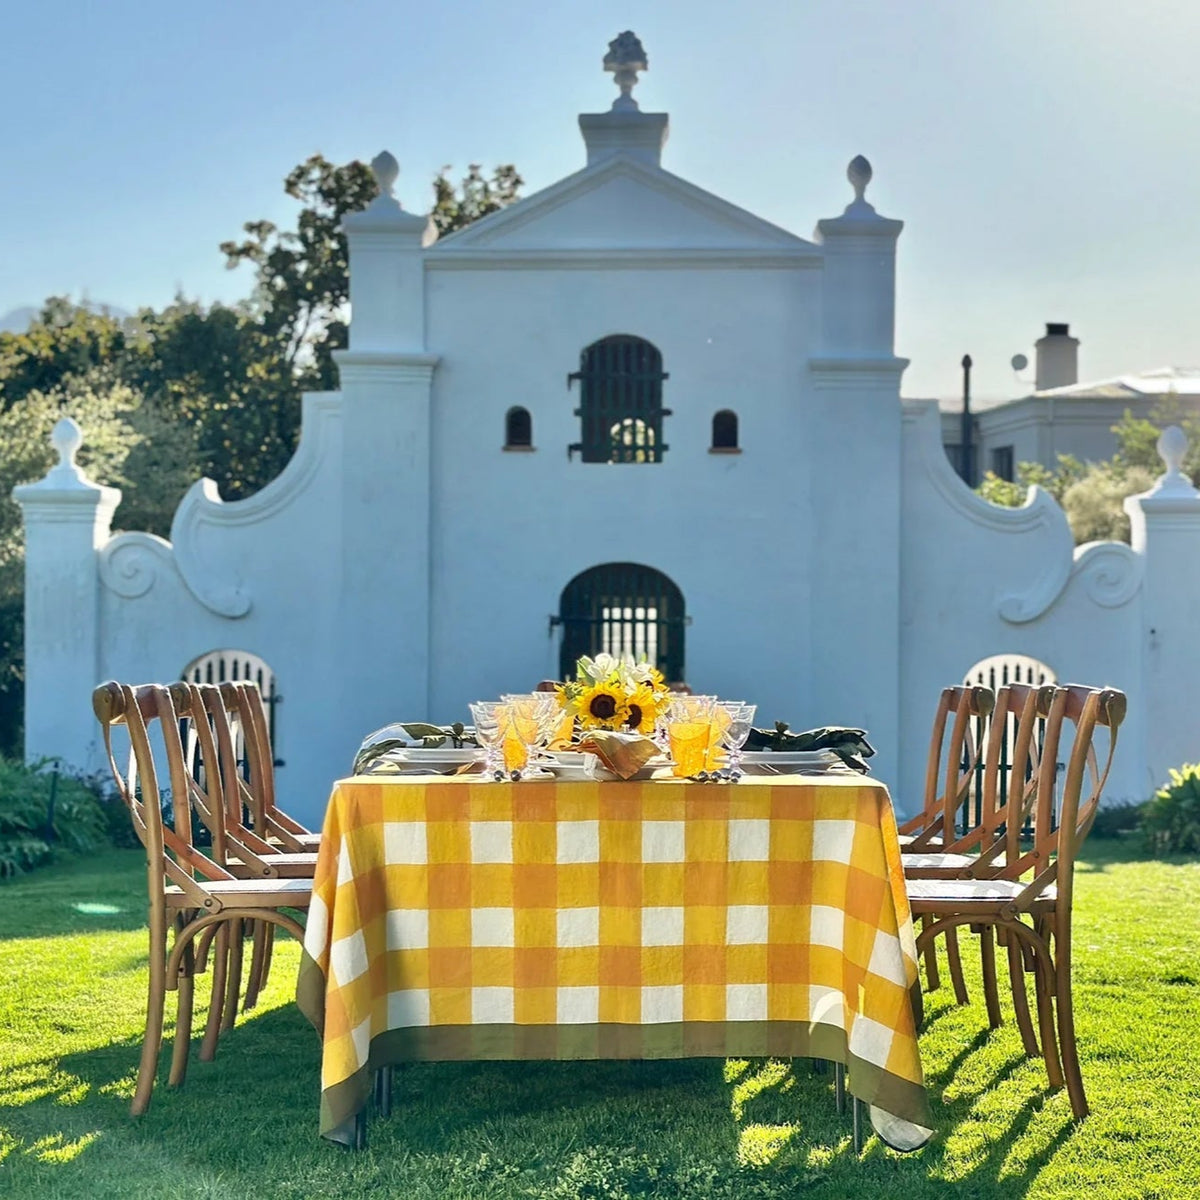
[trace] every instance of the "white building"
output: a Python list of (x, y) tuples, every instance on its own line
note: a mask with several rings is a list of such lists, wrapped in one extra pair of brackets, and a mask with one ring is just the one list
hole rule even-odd
[[(1200, 410), (1200, 368), (1166, 367), (1089, 383), (1078, 382), (1078, 339), (1070, 335), (1068, 324), (1048, 323), (1045, 335), (1036, 342), (1035, 391), (1014, 399), (972, 404), (973, 478), (977, 481), (989, 470), (1004, 479), (1014, 479), (1020, 462), (1034, 462), (1056, 469), (1059, 454), (1070, 454), (1084, 462), (1110, 460), (1119, 448), (1113, 429), (1129, 411), (1136, 418), (1148, 418), (1161, 402), (1178, 400), (1186, 409)], [(960, 468), (962, 442), (962, 398), (941, 403), (944, 442), (952, 464)]]
[(1176, 683), (1200, 670), (1200, 496), (1178, 477), (1134, 506), (1134, 544), (1075, 549), (1064, 515), (1044, 493), (1016, 511), (991, 507), (961, 485), (944, 455), (937, 403), (901, 404), (902, 359), (893, 350), (895, 252), (902, 223), (879, 215), (864, 196), (872, 170), (861, 156), (849, 165), (853, 195), (841, 215), (819, 221), (811, 241), (770, 224), (673, 175), (661, 165), (669, 118), (639, 111), (630, 94), (641, 48), (623, 36), (609, 56), (622, 93), (609, 111), (580, 116), (585, 165), (556, 184), (439, 242), (427, 217), (405, 211), (392, 195), (397, 169), (387, 153), (374, 160), (382, 195), (348, 222), (353, 319), (338, 392), (305, 397), (301, 445), (285, 473), (254, 497), (227, 504), (202, 480), (182, 500), (168, 541), (142, 533), (109, 534), (119, 493), (88, 481), (72, 463), (79, 432), (65, 422), (56, 433), (62, 461), (44, 480), (17, 489), (27, 530), (27, 752), (95, 768), (100, 744), (88, 697), (100, 679), (170, 679), (216, 650), (255, 655), (272, 671), (283, 702), (276, 721), (282, 802), (313, 821), (365, 732), (394, 719), (465, 720), (468, 701), (531, 687), (589, 649), (643, 647), (698, 689), (757, 700), (760, 720), (865, 725), (902, 810), (916, 803), (936, 692), (992, 653), (1029, 653), (1064, 678), (1121, 686), (1132, 700), (1110, 793), (1142, 798), (1169, 766), (1197, 755), (1193, 723)]

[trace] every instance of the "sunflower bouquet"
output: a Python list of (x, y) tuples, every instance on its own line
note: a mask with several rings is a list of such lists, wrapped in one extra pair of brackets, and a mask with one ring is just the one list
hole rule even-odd
[(601, 653), (593, 658), (584, 656), (576, 661), (576, 679), (560, 685), (558, 693), (562, 707), (576, 718), (582, 730), (627, 730), (647, 735), (653, 734), (659, 716), (664, 714), (669, 701), (668, 691), (661, 672), (644, 662), (638, 663)]

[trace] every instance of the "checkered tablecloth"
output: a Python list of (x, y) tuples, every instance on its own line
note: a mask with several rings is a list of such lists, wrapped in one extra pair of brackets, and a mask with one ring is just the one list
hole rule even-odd
[(930, 1125), (911, 1003), (918, 967), (892, 810), (886, 787), (856, 775), (743, 778), (736, 786), (686, 783), (485, 782), (477, 778), (351, 778), (335, 784), (324, 825), (297, 991), (299, 1005), (323, 1037), (320, 1132), (345, 1141), (369, 1093), (371, 1069), (404, 1060), (638, 1058), (709, 1056), (813, 1056), (846, 1063), (852, 1093), (909, 1121)]

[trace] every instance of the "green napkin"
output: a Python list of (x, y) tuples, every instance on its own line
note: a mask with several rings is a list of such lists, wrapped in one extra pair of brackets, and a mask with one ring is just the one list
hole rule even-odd
[(752, 728), (743, 747), (746, 751), (802, 751), (829, 750), (836, 754), (847, 766), (862, 773), (869, 773), (870, 769), (865, 760), (876, 753), (866, 737), (866, 731), (858, 728), (831, 726), (800, 732), (791, 731), (786, 722), (776, 722), (773, 729)]
[(479, 745), (472, 730), (458, 722), (448, 726), (439, 726), (421, 722), (401, 722), (387, 725), (369, 734), (363, 741), (354, 758), (352, 774), (364, 774), (371, 764), (393, 750), (412, 747), (435, 748), (445, 746), (452, 748)]

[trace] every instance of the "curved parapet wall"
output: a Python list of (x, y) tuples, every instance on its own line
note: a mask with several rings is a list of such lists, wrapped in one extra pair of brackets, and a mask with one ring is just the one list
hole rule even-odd
[[(1144, 565), (1142, 556), (1123, 543), (1097, 543), (1076, 547), (1064, 512), (1048, 493), (1034, 486), (1020, 508), (991, 505), (964, 484), (945, 456), (936, 402), (906, 403), (903, 426), (903, 540), (901, 549), (902, 603), (900, 650), (905, 739), (909, 745), (924, 745), (934, 698), (943, 686), (961, 681), (970, 665), (996, 654), (1025, 655), (1052, 665), (1060, 680), (1118, 686), (1130, 696), (1130, 716), (1122, 733), (1123, 749), (1109, 791), (1110, 795), (1144, 798), (1146, 767), (1139, 726), (1144, 717), (1141, 650)], [(916, 794), (922, 763), (912, 753), (905, 758), (906, 794)]]

